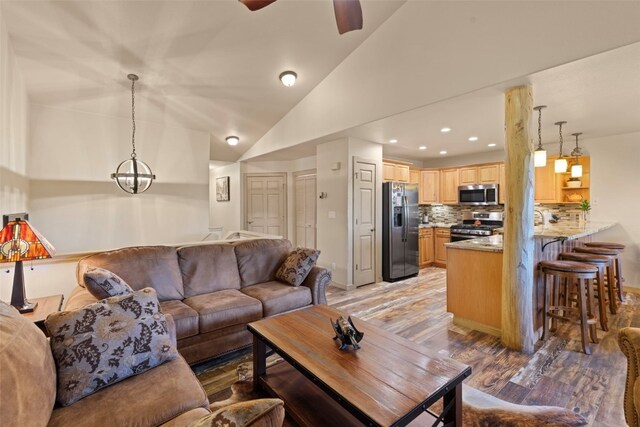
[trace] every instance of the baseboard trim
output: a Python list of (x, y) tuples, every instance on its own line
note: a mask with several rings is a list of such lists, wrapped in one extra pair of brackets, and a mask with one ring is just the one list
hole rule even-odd
[(453, 319), (453, 323), (458, 326), (464, 327), (472, 329), (492, 335), (500, 337), (501, 335), (501, 330), (478, 322), (454, 316)]

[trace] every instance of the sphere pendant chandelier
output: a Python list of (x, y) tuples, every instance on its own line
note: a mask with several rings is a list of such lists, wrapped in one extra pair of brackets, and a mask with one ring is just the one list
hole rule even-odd
[(131, 194), (135, 194), (142, 193), (150, 187), (154, 179), (156, 178), (147, 164), (137, 159), (135, 144), (135, 133), (136, 129), (135, 118), (135, 82), (140, 78), (134, 74), (130, 74), (126, 77), (131, 81), (132, 111), (132, 149), (131, 158), (126, 160), (119, 164), (115, 173), (111, 174), (111, 178), (115, 180), (117, 185), (124, 191)]

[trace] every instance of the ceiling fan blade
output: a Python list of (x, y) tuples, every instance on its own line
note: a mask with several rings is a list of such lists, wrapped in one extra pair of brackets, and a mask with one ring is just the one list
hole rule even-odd
[(276, 1), (277, 0), (239, 0), (240, 2), (246, 6), (249, 10), (254, 11), (261, 9), (267, 6)]
[(334, 6), (334, 10), (339, 34), (343, 34), (350, 31), (362, 29), (363, 25), (362, 9), (359, 0), (333, 0)]

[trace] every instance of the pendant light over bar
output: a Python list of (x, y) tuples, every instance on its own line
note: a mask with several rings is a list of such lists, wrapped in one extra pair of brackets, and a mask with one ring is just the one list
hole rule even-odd
[(574, 165), (572, 165), (571, 170), (571, 177), (582, 177), (583, 173), (583, 169), (581, 164), (579, 162), (579, 158), (582, 154), (581, 148), (579, 147), (578, 138), (582, 133), (580, 132), (571, 134), (575, 137), (576, 142), (576, 146), (572, 152), (571, 151), (571, 156), (575, 157), (576, 161)]
[(534, 167), (545, 167), (547, 160), (547, 154), (546, 150), (542, 147), (541, 132), (541, 114), (542, 109), (546, 108), (546, 105), (542, 105), (532, 108), (538, 112), (538, 145), (534, 153)]
[(565, 121), (559, 121), (554, 124), (559, 126), (559, 135), (560, 151), (559, 158), (555, 160), (554, 169), (555, 167), (555, 173), (566, 173), (568, 169), (568, 164), (567, 160), (563, 155), (563, 143), (562, 126), (568, 122)]
[(136, 158), (135, 139), (136, 124), (135, 123), (135, 82), (140, 78), (134, 74), (129, 74), (127, 77), (131, 82), (132, 128), (132, 149), (131, 158), (120, 163), (115, 173), (111, 174), (111, 178), (115, 180), (117, 185), (124, 191), (131, 194), (137, 194), (146, 191), (151, 185), (155, 177), (148, 165)]

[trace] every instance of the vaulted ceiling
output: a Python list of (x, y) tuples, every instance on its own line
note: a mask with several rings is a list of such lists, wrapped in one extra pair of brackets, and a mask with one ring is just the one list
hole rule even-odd
[[(236, 0), (180, 1), (4, 1), (0, 2), (13, 49), (18, 59), (31, 101), (60, 108), (126, 117), (131, 113), (128, 73), (138, 73), (136, 117), (141, 120), (170, 123), (210, 133), (212, 150), (216, 160), (235, 160), (275, 124), (381, 24), (403, 4), (404, 0), (379, 0), (367, 2), (363, 8), (364, 28), (341, 35), (337, 32), (332, 1), (279, 1), (260, 11), (252, 12)], [(285, 88), (277, 78), (284, 70), (296, 70), (299, 82), (292, 88)], [(238, 135), (242, 142), (232, 149), (224, 141), (228, 135)]]
[[(331, 0), (297, 1), (281, 0), (258, 12), (251, 12), (235, 0), (187, 1), (1, 1), (0, 8), (32, 102), (62, 108), (123, 117), (130, 116), (129, 72), (139, 74), (136, 115), (140, 120), (169, 123), (209, 133), (212, 159), (226, 161), (263, 158), (294, 158), (313, 153), (315, 143), (337, 137), (352, 136), (385, 144), (385, 155), (426, 160), (445, 150), (451, 155), (484, 151), (491, 142), (502, 148), (502, 92), (510, 85), (533, 83), (536, 102), (548, 104), (544, 133), (552, 140), (554, 120), (566, 120), (589, 137), (640, 130), (640, 25), (640, 2), (526, 2), (363, 0), (364, 30), (338, 35)], [(299, 81), (293, 88), (283, 88), (276, 76), (287, 68), (298, 72)], [(241, 137), (240, 145), (231, 148), (223, 140), (231, 134)], [(454, 129), (446, 136), (438, 131), (445, 125)], [(469, 143), (468, 136), (479, 136), (477, 143)], [(390, 138), (400, 139), (399, 144), (387, 145)]]

